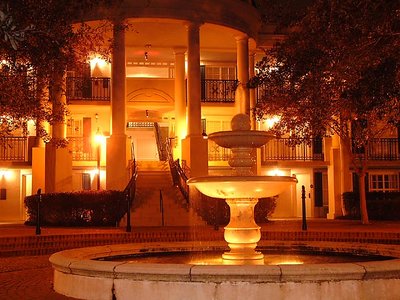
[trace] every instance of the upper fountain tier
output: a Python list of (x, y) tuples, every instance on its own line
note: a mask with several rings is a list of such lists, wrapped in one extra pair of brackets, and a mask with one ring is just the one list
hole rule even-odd
[(279, 194), (297, 182), (296, 177), (286, 176), (254, 176), (252, 169), (255, 164), (256, 160), (253, 149), (261, 147), (275, 136), (265, 131), (251, 130), (249, 115), (239, 114), (233, 117), (231, 123), (232, 131), (223, 131), (210, 134), (209, 138), (222, 147), (231, 149), (232, 153), (228, 163), (233, 169), (233, 176), (207, 176), (192, 178), (188, 180), (188, 185), (194, 185), (202, 193), (211, 197), (226, 199), (241, 198), (257, 198), (273, 196)]
[(250, 130), (251, 128), (249, 116), (245, 114), (238, 114), (233, 117), (231, 121), (231, 125), (232, 131), (223, 131), (212, 133), (208, 137), (220, 146), (226, 148), (259, 148), (265, 144), (275, 136), (265, 131), (260, 131)]

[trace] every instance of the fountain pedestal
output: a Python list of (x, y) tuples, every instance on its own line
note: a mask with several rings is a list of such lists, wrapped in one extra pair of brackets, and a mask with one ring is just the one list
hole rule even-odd
[(225, 228), (224, 237), (228, 244), (230, 251), (226, 252), (222, 255), (223, 259), (232, 260), (259, 260), (264, 258), (263, 254), (261, 252), (255, 251), (257, 244), (261, 237), (260, 227), (254, 222), (254, 208), (258, 201), (256, 198), (240, 198), (238, 199), (227, 199), (226, 201), (230, 208), (230, 222)]

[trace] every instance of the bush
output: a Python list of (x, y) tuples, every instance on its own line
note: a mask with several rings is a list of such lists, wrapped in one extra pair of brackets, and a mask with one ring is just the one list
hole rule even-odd
[[(56, 193), (42, 194), (40, 206), (40, 221), (41, 225), (54, 226), (115, 226), (126, 212), (126, 206), (125, 196), (122, 191), (83, 191), (81, 192), (74, 192)], [(33, 195), (25, 198), (25, 205), (27, 209), (28, 219), (25, 223), (28, 225), (34, 225), (37, 221), (37, 207), (38, 195)]]
[[(381, 220), (396, 220), (400, 219), (400, 192), (366, 192), (367, 202), (367, 206), (368, 214), (370, 219)], [(345, 210), (348, 212), (346, 217), (354, 219), (360, 219), (360, 209), (359, 194), (352, 192), (347, 192), (343, 194), (343, 199)]]

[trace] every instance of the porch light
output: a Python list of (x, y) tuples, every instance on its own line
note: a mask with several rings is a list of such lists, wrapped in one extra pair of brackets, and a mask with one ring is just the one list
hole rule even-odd
[(12, 179), (13, 175), (13, 172), (10, 170), (4, 169), (0, 169), (0, 179), (3, 179), (8, 180)]

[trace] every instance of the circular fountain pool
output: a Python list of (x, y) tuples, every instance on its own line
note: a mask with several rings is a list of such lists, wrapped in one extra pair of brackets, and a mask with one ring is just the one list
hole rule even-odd
[(136, 261), (105, 261), (107, 257), (113, 257), (143, 254), (150, 256), (155, 253), (188, 252), (204, 250), (222, 252), (227, 248), (224, 242), (204, 242), (201, 246), (188, 242), (110, 245), (106, 246), (67, 250), (52, 255), (50, 260), (54, 268), (54, 288), (58, 293), (81, 299), (149, 299), (180, 300), (184, 299), (197, 300), (210, 299), (215, 300), (254, 299), (301, 299), (305, 295), (310, 299), (400, 299), (400, 246), (390, 245), (322, 242), (282, 242), (260, 241), (259, 247), (266, 250), (295, 251), (348, 253), (354, 255), (391, 256), (395, 259), (334, 263), (330, 263), (259, 265), (206, 265), (190, 263), (186, 264), (172, 263), (143, 263)]

